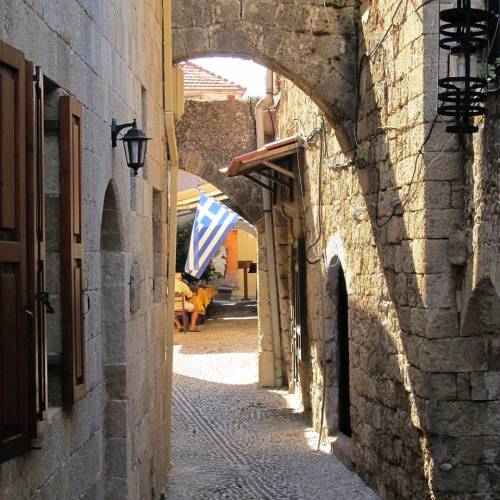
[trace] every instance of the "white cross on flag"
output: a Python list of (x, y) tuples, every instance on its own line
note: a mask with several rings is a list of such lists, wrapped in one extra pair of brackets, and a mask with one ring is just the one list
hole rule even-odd
[(206, 194), (201, 194), (196, 212), (191, 237), (188, 255), (185, 267), (185, 271), (196, 278), (200, 277), (219, 248), (226, 238), (230, 230), (235, 226), (239, 219), (239, 215)]

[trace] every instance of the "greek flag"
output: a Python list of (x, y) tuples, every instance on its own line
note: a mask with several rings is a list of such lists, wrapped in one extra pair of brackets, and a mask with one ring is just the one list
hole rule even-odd
[(239, 220), (239, 216), (234, 212), (206, 194), (201, 194), (196, 212), (191, 237), (188, 255), (185, 267), (185, 271), (196, 278), (200, 278), (202, 274), (219, 248), (223, 243), (229, 232)]

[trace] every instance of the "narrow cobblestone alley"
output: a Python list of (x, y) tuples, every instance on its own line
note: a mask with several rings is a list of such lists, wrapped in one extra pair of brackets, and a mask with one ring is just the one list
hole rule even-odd
[(347, 469), (335, 458), (325, 453), (315, 451), (317, 436), (308, 426), (306, 417), (293, 409), (286, 391), (257, 389), (257, 320), (250, 317), (251, 313), (237, 319), (220, 318), (207, 322), (202, 333), (178, 333), (175, 338), (173, 427), (172, 432), (173, 464), (167, 487), (167, 498), (273, 498), (367, 499), (376, 497), (356, 475)]

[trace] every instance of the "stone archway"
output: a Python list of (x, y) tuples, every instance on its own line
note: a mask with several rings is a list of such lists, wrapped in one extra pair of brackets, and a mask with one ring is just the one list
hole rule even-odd
[(104, 424), (104, 481), (106, 498), (114, 498), (114, 495), (123, 494), (126, 487), (128, 445), (127, 427), (126, 423), (129, 405), (125, 391), (125, 363), (127, 355), (127, 321), (124, 305), (126, 301), (126, 255), (124, 251), (123, 230), (116, 186), (110, 181), (105, 192), (102, 213), (100, 243), (101, 271), (101, 324), (103, 344), (102, 361), (104, 388), (103, 396)]
[(247, 180), (240, 178), (229, 178), (219, 172), (220, 168), (227, 167), (235, 156), (256, 149), (255, 124), (252, 112), (252, 102), (236, 101), (218, 101), (204, 102), (186, 101), (184, 115), (176, 124), (176, 130), (180, 168), (199, 177), (216, 186), (222, 191), (238, 206), (249, 222), (256, 224), (263, 218), (261, 189)]
[(326, 2), (319, 2), (312, 0), (297, 0), (293, 2), (282, 0), (224, 0), (215, 2), (207, 0), (177, 0), (173, 5), (173, 57), (175, 62), (207, 55), (228, 55), (252, 59), (278, 72), (293, 82), (315, 101), (335, 127), (340, 142), (348, 147), (352, 131), (351, 123), (355, 108), (355, 62), (356, 40), (355, 17), (356, 2), (352, 0), (338, 0)]
[(235, 203), (246, 218), (256, 228), (258, 249), (257, 256), (258, 273), (257, 277), (259, 322), (258, 327), (259, 349), (259, 385), (265, 387), (275, 386), (274, 360), (269, 293), (269, 279), (267, 271), (267, 254), (265, 232), (263, 217), (262, 190), (246, 179), (236, 178), (229, 178), (219, 172), (220, 168), (227, 167), (235, 156), (256, 149), (255, 124), (251, 102), (235, 101), (196, 102), (187, 101), (182, 119), (177, 122), (176, 127), (180, 168), (209, 182), (223, 192)]
[[(225, 194), (238, 208), (246, 217), (247, 222), (253, 224), (255, 231), (251, 234), (257, 237), (257, 274), (258, 326), (258, 382), (260, 387), (275, 387), (276, 383), (274, 365), (274, 351), (271, 324), (271, 314), (269, 296), (269, 279), (267, 269), (267, 254), (265, 232), (262, 209), (262, 196), (260, 188), (256, 188), (244, 179), (229, 179), (222, 175), (219, 175), (214, 162), (206, 159), (204, 155), (197, 152), (193, 152), (196, 162), (186, 161), (193, 156), (185, 155), (183, 160), (183, 144), (193, 144), (181, 135), (181, 139), (179, 143), (180, 159), (181, 165), (189, 168), (182, 169), (196, 175), (205, 181), (209, 182)], [(193, 133), (204, 129), (193, 127)], [(195, 140), (194, 144), (199, 144)], [(245, 230), (244, 226), (240, 227)]]

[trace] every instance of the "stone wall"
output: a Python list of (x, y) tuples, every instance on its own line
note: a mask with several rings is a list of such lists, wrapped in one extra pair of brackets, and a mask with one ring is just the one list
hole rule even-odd
[(218, 171), (222, 168), (227, 168), (235, 156), (251, 151), (256, 148), (255, 121), (253, 114), (254, 102), (250, 100), (246, 101), (232, 101), (228, 100), (204, 102), (185, 101), (185, 113), (177, 123), (176, 128), (180, 167), (190, 173), (194, 174), (211, 183), (226, 194), (240, 209), (250, 223), (257, 223), (262, 217), (262, 198), (261, 189), (245, 179), (235, 178), (228, 178)]
[[(434, 489), (452, 498), (460, 493), (481, 498), (497, 498), (500, 494), (499, 478), (500, 464), (500, 344), (498, 336), (500, 329), (500, 189), (498, 130), (499, 105), (498, 92), (488, 97), (486, 117), (476, 120), (480, 133), (462, 139), (456, 147), (460, 153), (444, 152), (440, 164), (460, 169), (460, 178), (448, 184), (452, 206), (459, 209), (460, 218), (449, 219), (448, 260), (447, 272), (442, 282), (450, 291), (450, 302), (454, 301), (449, 319), (431, 323), (432, 318), (427, 317), (427, 335), (439, 337), (428, 349), (432, 349), (430, 364), (432, 370), (441, 372), (443, 390), (442, 397), (429, 404), (429, 427), (433, 435), (431, 450), (435, 461), (439, 466), (433, 478)], [(435, 197), (427, 196), (428, 207), (434, 206)], [(437, 10), (429, 9), (427, 13), (430, 19)], [(440, 225), (447, 221), (442, 218)]]
[[(165, 298), (158, 300), (156, 284), (164, 282), (165, 262), (153, 265), (153, 229), (155, 233), (155, 254), (164, 255), (160, 247), (165, 248), (164, 152), (162, 107), (161, 62), (162, 58), (161, 3), (155, 0), (136, 2), (65, 0), (54, 2), (7, 0), (0, 3), (0, 39), (24, 53), (26, 58), (39, 66), (59, 94), (71, 94), (83, 104), (84, 142), (85, 288), (91, 306), (85, 317), (87, 396), (68, 412), (61, 410), (54, 395), (58, 389), (51, 380), (49, 387), (50, 406), (48, 424), (38, 444), (42, 447), (0, 465), (0, 497), (5, 498), (156, 498), (161, 494), (168, 463), (168, 442), (167, 415), (170, 396), (166, 393), (165, 336), (164, 326)], [(132, 180), (126, 165), (122, 148), (111, 149), (110, 120), (115, 117), (119, 123), (128, 122), (135, 116), (152, 139), (149, 147), (147, 171)], [(57, 261), (57, 238), (49, 233), (49, 255), (48, 280), (55, 294), (60, 289)], [(47, 186), (48, 215), (57, 214), (58, 178), (56, 171)], [(56, 313), (49, 323), (50, 350), (60, 349), (57, 339), (59, 299), (53, 297)], [(47, 174), (57, 168), (58, 152), (47, 137)], [(134, 263), (140, 277), (133, 298), (135, 306), (131, 312), (130, 276)], [(153, 220), (153, 192), (155, 196), (155, 215)], [(105, 234), (101, 236), (101, 220)]]
[[(466, 144), (465, 152), (457, 137), (446, 133), (436, 117), (436, 32), (437, 4), (431, 3), (417, 10), (409, 3), (387, 2), (362, 6), (360, 19), (359, 96), (356, 150), (345, 155), (328, 123), (326, 127), (326, 148), (321, 172), (319, 138), (306, 148), (304, 165), (305, 205), (301, 220), (310, 243), (319, 235), (318, 244), (310, 250), (310, 258), (321, 257), (320, 263), (308, 265), (308, 303), (310, 344), (309, 381), (304, 391), (310, 394), (313, 425), (318, 430), (322, 421), (327, 433), (338, 433), (337, 321), (336, 284), (332, 285), (331, 268), (341, 265), (346, 277), (349, 305), (349, 340), (352, 437), (348, 444), (355, 469), (385, 498), (466, 498), (468, 494), (484, 498), (498, 494), (498, 420), (498, 293), (498, 206), (498, 173), (493, 165), (496, 160), (495, 132), (496, 102), (492, 97), (484, 131)], [(279, 135), (285, 137), (300, 132), (306, 135), (321, 125), (321, 112), (298, 88), (285, 80), (278, 109)], [(283, 343), (290, 346), (290, 338), (285, 335)]]

